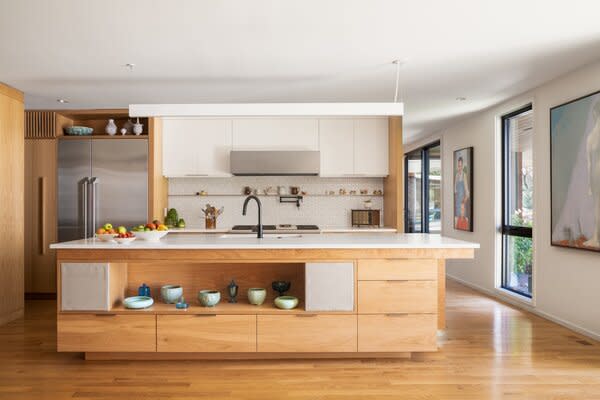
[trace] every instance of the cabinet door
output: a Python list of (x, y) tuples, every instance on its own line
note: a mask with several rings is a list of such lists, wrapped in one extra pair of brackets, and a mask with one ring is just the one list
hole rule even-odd
[(257, 315), (257, 352), (355, 352), (357, 348), (357, 320), (356, 315), (333, 315), (300, 314), (296, 315)]
[(260, 150), (319, 150), (318, 127), (318, 120), (309, 118), (248, 118), (246, 119), (237, 119), (233, 120), (233, 147), (237, 150), (251, 149)]
[(387, 118), (361, 118), (355, 120), (354, 133), (354, 173), (358, 175), (379, 176), (387, 176), (389, 171), (388, 160), (388, 122)]
[(229, 157), (232, 142), (231, 125), (231, 120), (223, 119), (163, 119), (163, 176), (229, 176)]
[(436, 333), (437, 331), (437, 315), (433, 314), (386, 314), (382, 315), (358, 315), (358, 352), (406, 352), (437, 351)]
[(157, 351), (162, 352), (256, 352), (256, 315), (200, 315), (157, 315)]
[(358, 312), (362, 314), (369, 313), (437, 313), (437, 281), (358, 281)]
[(320, 165), (320, 175), (332, 177), (347, 176), (354, 173), (354, 120), (350, 119), (321, 119), (319, 122), (319, 135)]
[(156, 352), (156, 315), (126, 315), (104, 314), (61, 314), (57, 320), (57, 351), (62, 352)]

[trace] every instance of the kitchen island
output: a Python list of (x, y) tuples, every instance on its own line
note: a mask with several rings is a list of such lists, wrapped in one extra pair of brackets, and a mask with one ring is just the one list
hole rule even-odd
[[(472, 259), (478, 244), (424, 234), (364, 233), (308, 235), (267, 235), (262, 239), (247, 235), (215, 234), (170, 234), (158, 242), (135, 241), (125, 245), (89, 239), (56, 244), (58, 282), (57, 351), (84, 352), (87, 359), (173, 359), (407, 357), (414, 352), (437, 351), (436, 330), (444, 328), (445, 259)], [(271, 282), (280, 280), (292, 282), (288, 294), (299, 297), (299, 307), (289, 310), (274, 308)], [(168, 284), (181, 285), (190, 307), (183, 311), (160, 300), (160, 287)], [(122, 304), (124, 297), (136, 295), (143, 282), (149, 286), (155, 301), (153, 306), (140, 310), (125, 309)], [(196, 295), (201, 288), (221, 291), (221, 302), (213, 307), (200, 307)], [(248, 303), (247, 289), (256, 287), (267, 288), (267, 299), (261, 306)], [(227, 286), (233, 279), (240, 288), (236, 303), (228, 303)]]

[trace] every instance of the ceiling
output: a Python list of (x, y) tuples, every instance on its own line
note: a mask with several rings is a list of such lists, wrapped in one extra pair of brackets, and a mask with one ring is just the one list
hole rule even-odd
[[(394, 93), (395, 72), (394, 59), (404, 60), (400, 72), (401, 98), (405, 103), (405, 141), (439, 130), (454, 119), (499, 102), (592, 61), (600, 56), (600, 2), (593, 0), (582, 1), (490, 0), (301, 0), (0, 0), (0, 80), (25, 91), (27, 108), (66, 108), (55, 100), (64, 97), (72, 108), (126, 107), (131, 103), (344, 102), (392, 101)], [(127, 63), (137, 64), (132, 72), (123, 65)]]

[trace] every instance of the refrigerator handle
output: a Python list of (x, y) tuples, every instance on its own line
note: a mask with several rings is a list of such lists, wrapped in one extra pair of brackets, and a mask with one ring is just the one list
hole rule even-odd
[(97, 209), (97, 193), (96, 189), (98, 181), (97, 177), (91, 177), (90, 181), (91, 197), (91, 236), (93, 236), (97, 228), (96, 223), (97, 223), (96, 219)]
[(89, 234), (88, 225), (88, 189), (89, 179), (86, 177), (81, 180), (82, 186), (82, 210), (83, 214), (84, 234), (84, 238), (87, 239)]

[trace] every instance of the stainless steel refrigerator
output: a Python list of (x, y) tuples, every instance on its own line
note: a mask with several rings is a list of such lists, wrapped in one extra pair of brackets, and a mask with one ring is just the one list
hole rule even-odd
[(148, 190), (147, 168), (148, 164), (148, 143), (146, 139), (78, 139), (73, 140), (60, 140), (58, 146), (58, 238), (60, 242), (92, 237), (97, 228), (110, 221), (115, 227), (122, 225), (129, 229), (133, 226), (146, 223), (147, 218)]

